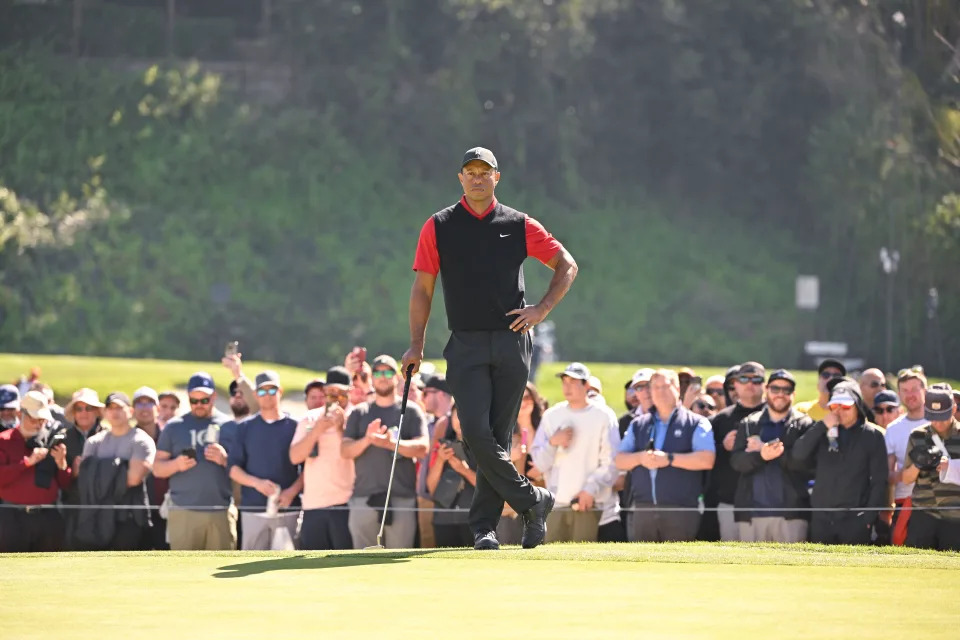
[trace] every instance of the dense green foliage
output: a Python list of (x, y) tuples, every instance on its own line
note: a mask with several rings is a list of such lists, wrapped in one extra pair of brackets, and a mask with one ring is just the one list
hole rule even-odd
[[(956, 10), (949, 2), (914, 3), (777, 0), (761, 3), (698, 0), (620, 1), (431, 0), (422, 2), (276, 1), (269, 60), (289, 68), (295, 81), (282, 101), (268, 108), (225, 86), (202, 66), (167, 62), (144, 73), (122, 72), (95, 55), (160, 56), (158, 12), (96, 3), (84, 23), (82, 64), (63, 57), (65, 30), (34, 29), (42, 49), (19, 40), (0, 54), (0, 185), (8, 188), (0, 230), (0, 342), (9, 350), (193, 358), (213, 356), (229, 336), (241, 339), (249, 357), (322, 367), (355, 343), (398, 354), (405, 347), (409, 268), (418, 231), (426, 216), (457, 198), (456, 161), (463, 148), (480, 143), (495, 149), (505, 172), (499, 198), (536, 216), (567, 245), (582, 267), (575, 289), (554, 315), (564, 358), (723, 363), (751, 357), (793, 366), (806, 338), (849, 340), (855, 352), (883, 365), (886, 285), (877, 257), (881, 245), (899, 248), (894, 366), (921, 360), (937, 371), (936, 347), (960, 348), (949, 328), (960, 326), (959, 205), (960, 113), (956, 109), (958, 70), (936, 35), (957, 41)], [(229, 38), (249, 28), (208, 14), (178, 22), (178, 53), (223, 59), (238, 55)], [(821, 276), (823, 308), (811, 319), (793, 309), (793, 279), (799, 272)], [(437, 299), (427, 352), (439, 356), (444, 336), (442, 302)], [(537, 300), (550, 274), (537, 264), (528, 266), (529, 299)], [(933, 285), (940, 290), (939, 333), (924, 312), (926, 293)], [(37, 24), (31, 9), (0, 16), (9, 43), (11, 20)], [(106, 46), (96, 32), (122, 32)], [(890, 18), (897, 10), (906, 14), (906, 28)]]

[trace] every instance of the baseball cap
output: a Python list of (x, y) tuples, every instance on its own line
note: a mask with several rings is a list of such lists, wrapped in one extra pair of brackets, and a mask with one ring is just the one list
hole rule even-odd
[(272, 370), (267, 370), (258, 374), (255, 379), (255, 384), (258, 389), (265, 386), (272, 386), (281, 387), (279, 374)]
[(46, 398), (40, 391), (30, 391), (21, 399), (21, 409), (35, 419), (39, 419), (52, 421), (53, 417), (48, 407)]
[(946, 421), (952, 418), (954, 407), (954, 401), (952, 392), (948, 387), (947, 389), (931, 387), (926, 388), (926, 395), (924, 405), (924, 419), (932, 421)]
[(684, 377), (691, 378), (696, 375), (694, 370), (688, 367), (682, 367), (677, 373), (679, 379)]
[(451, 391), (444, 375), (442, 374), (435, 374), (428, 377), (425, 384), (425, 388), (431, 388), (452, 395)]
[(836, 390), (831, 396), (828, 405), (839, 405), (849, 407), (856, 405), (856, 400), (852, 394), (845, 389), (841, 388)]
[(768, 384), (769, 384), (776, 380), (781, 380), (789, 382), (792, 386), (796, 387), (796, 381), (794, 377), (788, 370), (782, 369), (778, 369), (770, 374), (768, 380)]
[(632, 387), (642, 383), (646, 383), (650, 381), (655, 371), (651, 368), (643, 368), (636, 371), (633, 375), (630, 385)]
[(763, 365), (754, 361), (749, 361), (739, 365), (738, 375), (742, 376), (751, 375), (765, 376), (765, 369)]
[(598, 377), (594, 376), (590, 376), (588, 379), (587, 384), (588, 387), (597, 391), (601, 394), (603, 393), (603, 388), (602, 383)]
[(897, 393), (891, 390), (884, 390), (877, 393), (874, 399), (874, 406), (877, 406), (891, 404), (898, 407), (901, 403)]
[(159, 403), (159, 398), (156, 391), (150, 387), (146, 386), (142, 386), (136, 390), (133, 395), (133, 400), (134, 404), (139, 398), (146, 398), (150, 399), (157, 404)]
[(20, 395), (18, 390), (13, 384), (7, 384), (0, 386), (0, 409), (20, 409)]
[(107, 408), (112, 404), (118, 404), (127, 407), (131, 407), (131, 402), (129, 398), (124, 392), (115, 391), (108, 394), (104, 403)]
[(327, 370), (325, 384), (326, 386), (335, 385), (345, 387), (350, 387), (352, 384), (352, 379), (346, 368), (342, 366), (334, 366)]
[(396, 360), (391, 356), (385, 354), (381, 354), (374, 358), (371, 365), (374, 368), (378, 366), (387, 366), (395, 372), (399, 371), (399, 366)]
[(304, 386), (304, 391), (305, 396), (311, 390), (315, 388), (323, 389), (325, 386), (325, 380), (318, 378), (314, 378), (316, 379), (311, 380)]
[(822, 373), (825, 369), (830, 368), (840, 369), (841, 376), (847, 376), (847, 371), (845, 365), (837, 359), (827, 358), (822, 361), (818, 366), (818, 374)]
[(171, 390), (167, 390), (158, 394), (158, 403), (160, 399), (167, 398), (171, 398), (176, 400), (178, 407), (180, 403), (179, 398), (176, 393), (176, 392)]
[(465, 153), (461, 164), (461, 168), (473, 160), (479, 160), (484, 162), (494, 169), (498, 170), (498, 164), (495, 156), (490, 150), (482, 147), (475, 147), (470, 149)]
[(588, 368), (583, 363), (575, 362), (567, 366), (563, 372), (557, 374), (557, 377), (570, 377), (575, 379), (587, 381), (590, 377), (590, 373)]
[(205, 392), (211, 395), (215, 390), (215, 386), (212, 378), (208, 373), (200, 371), (191, 376), (188, 382), (187, 389), (188, 392), (197, 391)]

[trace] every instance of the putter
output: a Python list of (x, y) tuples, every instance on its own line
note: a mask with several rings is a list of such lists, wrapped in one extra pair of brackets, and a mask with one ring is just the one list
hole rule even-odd
[(407, 369), (405, 379), (404, 390), (401, 405), (401, 412), (397, 432), (397, 436), (394, 450), (383, 513), (382, 517), (376, 545), (365, 547), (364, 550), (371, 550), (384, 549), (382, 542), (384, 531), (387, 512), (394, 476), (395, 465), (397, 458), (403, 419), (405, 415), (414, 365), (410, 364)]

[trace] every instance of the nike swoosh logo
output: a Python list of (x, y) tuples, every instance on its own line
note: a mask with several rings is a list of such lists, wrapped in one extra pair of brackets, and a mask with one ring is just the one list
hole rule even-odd
[(511, 234), (500, 234), (500, 238), (504, 238), (509, 236)]

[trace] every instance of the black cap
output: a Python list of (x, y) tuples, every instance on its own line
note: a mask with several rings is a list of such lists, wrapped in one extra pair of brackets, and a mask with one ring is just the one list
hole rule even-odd
[(788, 371), (784, 369), (778, 369), (770, 374), (767, 382), (769, 384), (776, 380), (781, 380), (789, 382), (794, 388), (796, 385), (796, 381), (793, 375)]
[(452, 395), (451, 391), (444, 375), (442, 374), (435, 374), (428, 377), (425, 383), (425, 389), (434, 389)]
[(874, 402), (874, 406), (888, 405), (900, 406), (901, 402), (897, 394), (891, 390), (882, 390), (875, 395)]
[(464, 155), (461, 168), (473, 160), (479, 160), (484, 162), (494, 169), (498, 171), (498, 164), (495, 156), (490, 150), (482, 147), (476, 147), (468, 150)]
[(818, 374), (822, 373), (825, 369), (829, 368), (833, 368), (841, 370), (841, 376), (847, 376), (847, 371), (845, 365), (837, 359), (827, 358), (820, 363), (818, 367)]
[(340, 385), (346, 387), (350, 387), (352, 384), (352, 378), (346, 368), (342, 366), (334, 366), (327, 370), (325, 385)]
[(761, 363), (754, 361), (749, 361), (741, 364), (738, 371), (738, 375), (758, 375), (762, 377), (765, 376), (765, 368)]
[(928, 387), (925, 392), (924, 415), (924, 419), (931, 421), (949, 421), (953, 415), (955, 406), (952, 391), (947, 384), (947, 388), (937, 387)]
[(228, 389), (230, 397), (231, 396), (235, 395), (237, 391), (238, 387), (238, 382), (239, 381), (235, 380), (230, 383)]

